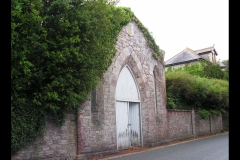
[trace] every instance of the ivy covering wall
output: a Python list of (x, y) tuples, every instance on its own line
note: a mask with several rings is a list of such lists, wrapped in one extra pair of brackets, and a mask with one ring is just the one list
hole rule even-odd
[(49, 116), (55, 117), (56, 123), (60, 125), (64, 122), (64, 112), (77, 109), (83, 101), (87, 99), (92, 88), (98, 84), (103, 74), (107, 69), (111, 63), (112, 59), (116, 52), (115, 46), (118, 34), (123, 27), (131, 21), (135, 21), (143, 32), (150, 46), (154, 51), (152, 56), (163, 63), (163, 54), (148, 31), (137, 18), (129, 8), (115, 6), (116, 1), (104, 0), (76, 0), (72, 1), (64, 0), (12, 0), (11, 3), (11, 156), (15, 153), (22, 147), (33, 141), (38, 136), (42, 135), (45, 127), (46, 121)]

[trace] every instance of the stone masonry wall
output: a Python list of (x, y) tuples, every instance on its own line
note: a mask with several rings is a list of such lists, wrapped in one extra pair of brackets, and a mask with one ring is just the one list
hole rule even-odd
[[(142, 32), (138, 27), (135, 22), (130, 22), (127, 26), (123, 27), (119, 34), (116, 46), (117, 52), (112, 61), (112, 64), (104, 74), (103, 79), (97, 88), (97, 113), (93, 113), (91, 110), (91, 105), (90, 101), (84, 102), (80, 108), (78, 122), (78, 153), (80, 158), (94, 155), (112, 153), (117, 152), (116, 122), (115, 101), (115, 93), (118, 77), (123, 67), (128, 66), (131, 70), (135, 78), (139, 91), (141, 99), (140, 105), (142, 142), (142, 146), (148, 146), (155, 145), (157, 141), (161, 141), (167, 138), (167, 120), (166, 101), (165, 78), (164, 64), (153, 58), (152, 54), (153, 50), (149, 46)], [(158, 90), (156, 91), (157, 97), (157, 106), (155, 106), (154, 74), (153, 73), (155, 69), (156, 83)]]
[(201, 115), (195, 114), (195, 118), (196, 130), (196, 135), (199, 136), (209, 134), (211, 133), (210, 127), (210, 123), (209, 118), (205, 119), (201, 119), (200, 116)]
[(210, 115), (210, 117), (206, 119), (201, 119), (199, 115), (197, 114), (195, 114), (196, 134), (196, 136), (206, 135), (208, 134), (217, 133), (223, 131), (222, 116), (223, 115), (218, 116)]
[(222, 118), (222, 116), (218, 116), (212, 115), (210, 116), (210, 120), (211, 124), (210, 122), (211, 126), (211, 132), (214, 133), (223, 131)]
[[(149, 46), (142, 32), (134, 22), (132, 22), (125, 26), (122, 30), (119, 35), (118, 40), (116, 47), (118, 51), (117, 54), (113, 60), (113, 65), (109, 68), (109, 72), (107, 72), (106, 77), (108, 77), (116, 82), (122, 68), (126, 65), (128, 65), (132, 71), (136, 80), (137, 86), (138, 84), (141, 100), (141, 107), (140, 109), (141, 113), (142, 135), (142, 146), (151, 146), (156, 145), (162, 141), (167, 138), (167, 119), (166, 100), (165, 77), (164, 64), (160, 62), (153, 58), (152, 54), (153, 50)], [(113, 96), (112, 99), (112, 106), (114, 106), (115, 98), (115, 90), (116, 84), (112, 83), (111, 86), (114, 90), (109, 94)], [(156, 93), (154, 85), (154, 73), (155, 75)], [(115, 120), (115, 114), (113, 118)], [(115, 130), (116, 126), (115, 124), (114, 129)], [(105, 97), (107, 100), (108, 96)]]
[(222, 122), (222, 115), (218, 116), (211, 115), (210, 118), (205, 119), (201, 119), (199, 115), (193, 110), (192, 111), (178, 110), (168, 110), (168, 119), (169, 137), (169, 141), (173, 141), (185, 139), (189, 138), (194, 137), (194, 138), (199, 136), (217, 133), (219, 133), (223, 131)]
[(66, 119), (64, 124), (60, 127), (58, 127), (53, 119), (49, 119), (47, 122), (46, 128), (44, 134), (45, 135), (41, 138), (39, 137), (36, 141), (21, 149), (13, 156), (12, 155), (11, 160), (21, 160), (40, 159), (49, 160), (72, 159), (76, 158), (77, 148), (76, 149), (77, 145), (76, 137), (77, 139), (76, 125), (76, 121), (75, 114), (71, 112), (70, 114), (70, 112), (66, 114)]
[(193, 130), (192, 117), (192, 113), (190, 109), (190, 111), (186, 110), (181, 110), (177, 111), (172, 110), (168, 110), (168, 116), (169, 134), (169, 138), (174, 141), (175, 140), (185, 139), (188, 138), (193, 137)]

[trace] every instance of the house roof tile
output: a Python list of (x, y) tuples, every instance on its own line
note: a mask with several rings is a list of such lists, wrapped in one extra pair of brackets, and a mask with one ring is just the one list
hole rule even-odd
[(197, 50), (193, 51), (198, 54), (199, 53), (200, 53), (213, 50), (214, 48), (214, 46), (206, 48)]
[(218, 55), (214, 47), (214, 44), (213, 46), (201, 49), (193, 51), (197, 54), (199, 54), (210, 51), (214, 51), (216, 55)]
[(176, 55), (165, 62), (165, 65), (175, 64), (178, 63), (190, 61), (201, 59), (203, 59), (191, 49), (189, 48), (187, 48), (185, 49)]

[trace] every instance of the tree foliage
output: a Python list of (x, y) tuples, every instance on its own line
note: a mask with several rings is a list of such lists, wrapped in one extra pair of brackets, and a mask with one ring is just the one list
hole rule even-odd
[[(41, 54), (41, 50), (44, 50), (44, 46), (42, 46), (42, 40), (41, 36), (43, 31), (39, 23), (43, 20), (39, 13), (42, 6), (40, 0), (27, 1), (12, 0), (11, 3), (11, 154), (17, 151), (21, 146), (26, 144), (32, 140), (35, 137), (41, 134), (45, 124), (46, 112), (44, 108), (36, 104), (33, 99), (34, 95), (40, 88), (36, 86), (42, 82), (40, 78), (43, 72), (38, 69), (41, 59), (39, 59), (39, 55)], [(38, 50), (40, 54), (36, 54)]]
[(123, 26), (127, 24), (131, 19), (129, 13), (125, 8), (115, 7), (116, 1), (100, 0), (76, 0), (72, 1), (54, 0), (13, 0), (11, 3), (11, 155), (43, 133), (46, 120), (49, 116), (54, 116), (60, 126), (64, 121), (64, 112), (78, 108), (81, 102), (87, 99), (92, 87), (98, 84), (103, 74), (111, 63), (112, 59), (116, 52), (115, 46), (118, 34)]

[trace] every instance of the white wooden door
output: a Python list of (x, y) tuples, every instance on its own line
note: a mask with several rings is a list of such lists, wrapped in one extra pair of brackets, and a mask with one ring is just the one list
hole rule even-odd
[(140, 140), (141, 135), (140, 132), (140, 120), (139, 103), (137, 102), (129, 102), (129, 122), (130, 138), (131, 146), (139, 146), (141, 145)]
[(124, 102), (118, 101), (116, 103), (116, 116), (117, 134), (117, 140), (118, 150), (126, 149), (130, 147), (129, 127), (128, 108), (128, 102)]
[(127, 66), (122, 69), (117, 82), (116, 91), (116, 117), (117, 139), (117, 149), (120, 150), (130, 148), (130, 146), (140, 146), (141, 144), (140, 113), (140, 98), (139, 94), (138, 87), (135, 80), (133, 75), (128, 67)]

